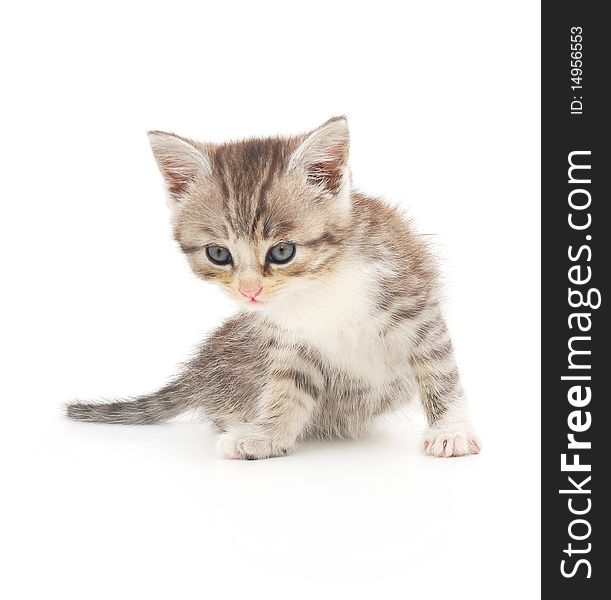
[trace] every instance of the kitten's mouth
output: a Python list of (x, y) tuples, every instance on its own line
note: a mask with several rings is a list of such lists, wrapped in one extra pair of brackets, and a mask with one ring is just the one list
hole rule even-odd
[(259, 299), (251, 298), (247, 300), (247, 304), (252, 305), (261, 305), (265, 302)]

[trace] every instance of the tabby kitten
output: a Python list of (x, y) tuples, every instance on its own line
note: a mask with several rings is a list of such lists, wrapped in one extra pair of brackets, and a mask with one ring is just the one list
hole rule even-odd
[(157, 130), (149, 133), (153, 153), (167, 185), (175, 237), (197, 277), (215, 282), (242, 305), (242, 310), (212, 334), (179, 376), (160, 390), (129, 401), (107, 403), (73, 403), (66, 408), (71, 419), (111, 423), (144, 424), (166, 421), (190, 409), (198, 409), (219, 429), (221, 454), (230, 459), (258, 459), (282, 455), (294, 448), (298, 440), (315, 437), (356, 437), (363, 433), (374, 418), (407, 404), (417, 386), (428, 423), (422, 446), (427, 454), (447, 457), (479, 453), (479, 443), (472, 430), (450, 338), (440, 307), (439, 279), (435, 263), (426, 245), (395, 208), (353, 190), (348, 166), (349, 132), (346, 119), (338, 116), (308, 134), (287, 138), (254, 139), (223, 144), (205, 144)]

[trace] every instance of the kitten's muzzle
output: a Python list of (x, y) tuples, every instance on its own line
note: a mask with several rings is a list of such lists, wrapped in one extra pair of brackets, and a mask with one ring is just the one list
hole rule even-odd
[(254, 287), (240, 287), (239, 290), (240, 294), (247, 298), (252, 302), (256, 302), (256, 298), (262, 290), (262, 286), (258, 287), (258, 289)]

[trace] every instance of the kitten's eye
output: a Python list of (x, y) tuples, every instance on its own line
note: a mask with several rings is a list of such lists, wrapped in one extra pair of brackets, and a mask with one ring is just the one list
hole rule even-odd
[(232, 262), (232, 257), (230, 251), (226, 248), (222, 246), (216, 245), (208, 245), (206, 248), (206, 253), (210, 261), (215, 264), (220, 265), (226, 265)]
[(283, 264), (289, 262), (293, 257), (295, 253), (295, 245), (289, 242), (282, 242), (271, 247), (268, 253), (268, 258), (269, 262), (279, 264)]

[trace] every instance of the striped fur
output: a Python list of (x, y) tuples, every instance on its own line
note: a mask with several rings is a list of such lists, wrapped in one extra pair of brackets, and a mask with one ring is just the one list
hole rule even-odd
[[(426, 244), (396, 208), (352, 190), (348, 165), (348, 128), (344, 118), (335, 118), (307, 135), (209, 145), (159, 132), (151, 133), (152, 148), (167, 185), (173, 212), (174, 234), (196, 275), (215, 282), (243, 304), (243, 310), (212, 334), (176, 379), (156, 393), (129, 401), (108, 403), (76, 403), (68, 406), (68, 415), (75, 420), (138, 424), (166, 421), (189, 409), (197, 409), (219, 429), (222, 454), (231, 458), (262, 458), (286, 454), (298, 440), (309, 437), (358, 437), (376, 416), (401, 407), (419, 394), (429, 425), (422, 444), (427, 453), (441, 457), (477, 453), (480, 445), (472, 431), (452, 345), (441, 311), (437, 267)], [(296, 246), (295, 258), (283, 266), (265, 260), (270, 246), (288, 240)], [(219, 267), (208, 260), (205, 249), (212, 242), (230, 249), (233, 263)], [(262, 288), (256, 302), (246, 302), (237, 289), (244, 284)]]

